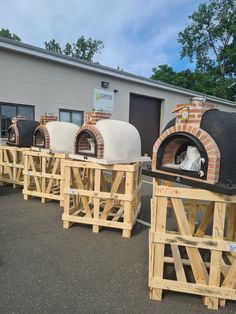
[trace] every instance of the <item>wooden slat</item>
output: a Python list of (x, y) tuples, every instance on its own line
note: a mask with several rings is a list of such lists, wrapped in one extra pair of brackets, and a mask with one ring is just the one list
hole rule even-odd
[[(48, 184), (46, 188), (46, 193), (49, 193), (52, 187), (53, 183), (53, 181), (57, 179), (56, 173), (57, 174), (59, 166), (60, 160), (57, 158), (54, 163), (53, 167), (52, 172), (51, 171), (52, 176), (49, 180)], [(44, 176), (45, 179), (48, 176)], [(46, 171), (43, 173), (46, 174)], [(55, 177), (56, 176), (56, 179)]]
[(171, 245), (171, 249), (173, 257), (174, 263), (176, 274), (177, 280), (180, 281), (185, 282), (187, 281), (186, 278), (184, 269), (183, 264), (181, 258), (181, 257), (178, 246), (175, 245)]
[[(222, 288), (231, 288), (235, 287), (236, 283), (236, 259), (235, 257), (231, 267), (230, 268), (228, 273), (222, 284)], [(235, 293), (236, 295), (236, 292)]]
[[(156, 287), (151, 284), (153, 276), (160, 279), (163, 278), (164, 266), (164, 253), (165, 245), (161, 243), (152, 243), (150, 249), (151, 249), (149, 275), (150, 297), (151, 299), (162, 300), (162, 289), (156, 289)], [(153, 209), (153, 222), (150, 224), (153, 224), (153, 228), (154, 232), (165, 232), (166, 228), (167, 206), (167, 198), (163, 197), (157, 197), (153, 205), (156, 205)]]
[(217, 240), (217, 238), (207, 237), (202, 238), (198, 238), (191, 236), (182, 235), (174, 233), (167, 232), (165, 233), (153, 233), (152, 236), (152, 241), (155, 242), (159, 242), (165, 244), (172, 244), (174, 245), (190, 247), (206, 249), (220, 251), (229, 251), (229, 246), (230, 242), (229, 241), (221, 240)]
[(67, 166), (79, 168), (99, 169), (103, 170), (122, 171), (129, 172), (129, 171), (133, 172), (140, 168), (140, 164), (139, 162), (131, 164), (123, 164), (105, 165), (95, 163), (75, 161), (67, 159), (65, 162), (65, 166)]
[[(75, 180), (78, 188), (83, 190), (84, 188), (80, 173), (79, 169), (75, 167), (73, 167), (72, 170), (72, 172), (74, 175)], [(83, 206), (86, 212), (86, 216), (90, 218), (92, 217), (88, 202), (87, 198), (85, 197), (87, 196), (80, 195), (81, 197), (81, 201), (82, 199)]]
[[(226, 203), (221, 203), (215, 202), (214, 215), (212, 236), (213, 234), (214, 239), (217, 239), (222, 240), (224, 237), (225, 211), (226, 213)], [(218, 251), (212, 250), (211, 255), (210, 270), (209, 281), (209, 285), (218, 287), (220, 284), (221, 266), (223, 265), (221, 264), (222, 258), (222, 251)], [(207, 303), (209, 309), (218, 309), (219, 305), (219, 298), (211, 297), (213, 298), (208, 298), (204, 301)]]
[(230, 288), (214, 287), (210, 287), (207, 285), (194, 283), (182, 282), (164, 279), (156, 278), (152, 278), (150, 283), (153, 287), (157, 287), (158, 289), (162, 289), (175, 291), (178, 292), (196, 294), (194, 295), (209, 296), (219, 298), (232, 300), (236, 301), (236, 295), (235, 290)]
[[(34, 160), (30, 154), (29, 156), (29, 167), (35, 172), (36, 172), (36, 168), (34, 162)], [(41, 192), (40, 184), (37, 176), (32, 176), (34, 177), (35, 185), (36, 183), (37, 192)]]
[(196, 189), (176, 188), (178, 187), (173, 188), (165, 186), (159, 186), (156, 190), (155, 192), (156, 196), (169, 197), (179, 199), (187, 199), (198, 200), (213, 201), (231, 203), (236, 203), (236, 195), (230, 196), (232, 195), (228, 195), (216, 193), (201, 189)]
[[(101, 183), (101, 169), (96, 169), (95, 172), (95, 183), (94, 188), (95, 192), (99, 195)], [(99, 220), (100, 208), (100, 201), (99, 197), (94, 197), (93, 200), (94, 206), (93, 211), (94, 209), (93, 216), (95, 220)], [(99, 232), (99, 225), (93, 225), (93, 232)]]
[[(111, 187), (111, 192), (109, 193), (110, 195), (111, 196), (117, 193), (117, 189), (118, 190), (122, 179), (124, 174), (124, 172), (117, 171), (116, 175)], [(114, 201), (112, 197), (108, 197), (110, 198), (106, 201), (106, 204), (104, 208), (103, 212), (100, 217), (100, 219), (106, 219), (107, 216), (109, 212), (113, 206), (114, 205)], [(103, 195), (101, 194), (100, 194), (101, 196)]]
[[(126, 173), (125, 188), (125, 194), (128, 195), (134, 195), (134, 172), (128, 172)], [(125, 201), (124, 206), (124, 223), (131, 223), (133, 214), (132, 212), (133, 206), (133, 202), (131, 201)], [(125, 237), (130, 237), (131, 233), (131, 230), (125, 230), (124, 228), (122, 236)], [(121, 183), (123, 175), (122, 176), (120, 182)]]
[(191, 200), (191, 205), (189, 209), (188, 210), (188, 219), (190, 227), (192, 234), (194, 233), (196, 220), (197, 212), (197, 200)]
[(122, 229), (129, 229), (131, 230), (133, 225), (132, 223), (128, 223), (106, 220), (97, 219), (86, 217), (82, 217), (64, 214), (62, 214), (62, 220), (84, 224), (96, 225), (100, 226), (107, 227)]
[(200, 224), (195, 234), (196, 237), (203, 237), (207, 228), (209, 224), (212, 219), (214, 211), (214, 203), (212, 202), (208, 207), (205, 214), (202, 219)]
[[(194, 276), (195, 279), (197, 283), (206, 284), (208, 281), (208, 274), (206, 268), (204, 264), (201, 256), (198, 250), (199, 249), (194, 248), (186, 247), (186, 250), (190, 260), (192, 269)], [(179, 229), (182, 235), (192, 236), (191, 235), (191, 231), (182, 202), (180, 199), (175, 198), (171, 198), (175, 215), (178, 223)]]

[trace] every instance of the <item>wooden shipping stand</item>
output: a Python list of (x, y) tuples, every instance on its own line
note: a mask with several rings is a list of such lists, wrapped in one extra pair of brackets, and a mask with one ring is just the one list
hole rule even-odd
[(123, 229), (122, 237), (130, 237), (132, 229), (140, 209), (141, 177), (141, 163), (127, 164), (105, 165), (89, 162), (66, 160), (64, 163), (65, 178), (64, 193), (64, 212), (62, 216), (64, 229), (68, 229), (72, 223), (79, 223), (93, 225), (93, 232), (99, 232), (100, 226)]
[(40, 197), (43, 204), (47, 200), (56, 200), (60, 202), (60, 206), (63, 206), (63, 194), (64, 176), (64, 172), (63, 163), (66, 157), (66, 154), (52, 153), (48, 153), (43, 150), (39, 152), (33, 151), (26, 151), (24, 154), (24, 190), (23, 188), (24, 199), (27, 200), (29, 196), (32, 197)]
[[(157, 179), (153, 179), (153, 195), (151, 213), (151, 227), (149, 237), (149, 276), (150, 298), (157, 300), (162, 300), (162, 290), (171, 290), (179, 292), (195, 294), (203, 296), (204, 304), (210, 309), (218, 309), (219, 306), (224, 306), (227, 299), (232, 300), (236, 300), (236, 196), (232, 196), (216, 193), (201, 189), (181, 188), (158, 185)], [(170, 219), (174, 220), (175, 227)]]
[(29, 148), (21, 148), (10, 146), (0, 145), (0, 183), (12, 184), (14, 189), (18, 186), (23, 186), (24, 184), (23, 170), (24, 168), (24, 157), (23, 153), (29, 150)]

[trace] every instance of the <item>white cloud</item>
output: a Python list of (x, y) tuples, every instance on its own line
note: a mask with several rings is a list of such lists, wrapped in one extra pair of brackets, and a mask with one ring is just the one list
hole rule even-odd
[[(128, 71), (143, 75), (150, 75), (152, 67), (161, 64), (171, 62), (169, 51), (176, 49), (176, 42), (177, 34), (183, 27), (187, 15), (192, 13), (187, 11), (184, 17), (178, 20), (175, 16), (174, 8), (181, 7), (184, 13), (190, 5), (188, 0), (178, 0), (173, 3), (165, 0), (118, 0), (120, 1), (112, 0), (66, 0), (68, 1), (60, 0), (55, 1), (51, 0), (23, 0), (19, 1), (15, 0), (10, 0), (6, 1), (0, 0), (0, 28), (8, 28), (13, 32), (20, 36), (24, 42), (38, 46), (44, 47), (44, 41), (54, 38), (63, 46), (67, 41), (74, 42), (82, 35), (95, 39), (99, 39), (103, 40), (105, 47), (100, 54), (96, 55), (95, 59), (102, 64), (114, 67), (120, 66)], [(194, 0), (197, 3), (201, 0)]]

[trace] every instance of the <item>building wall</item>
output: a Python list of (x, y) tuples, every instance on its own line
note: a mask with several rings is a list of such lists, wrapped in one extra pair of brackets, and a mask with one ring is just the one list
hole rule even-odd
[[(48, 113), (59, 115), (59, 108), (66, 109), (81, 110), (85, 112), (93, 109), (93, 88), (101, 89), (101, 81), (108, 81), (110, 84), (108, 91), (116, 89), (120, 91), (114, 95), (114, 111), (111, 117), (129, 122), (129, 103), (130, 93), (134, 93), (157, 98), (162, 99), (161, 116), (161, 130), (174, 115), (170, 113), (177, 103), (187, 103), (189, 100), (189, 96), (173, 92), (160, 89), (156, 87), (149, 87), (141, 84), (87, 71), (57, 63), (44, 60), (5, 50), (0, 50), (0, 102), (4, 102), (35, 105), (35, 118), (38, 119), (41, 114)], [(235, 108), (220, 105), (226, 110), (231, 111)]]

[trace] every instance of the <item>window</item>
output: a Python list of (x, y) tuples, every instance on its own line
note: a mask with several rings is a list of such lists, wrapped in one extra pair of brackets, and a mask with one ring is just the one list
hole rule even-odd
[(68, 110), (64, 109), (60, 109), (59, 112), (59, 120), (65, 122), (70, 122), (75, 124), (79, 126), (79, 127), (82, 126), (83, 122), (83, 111)]
[(34, 118), (34, 106), (23, 105), (4, 103), (0, 103), (0, 117), (1, 115), (0, 123), (1, 133), (1, 137), (7, 137), (7, 132), (9, 127), (12, 123), (12, 117), (14, 117), (18, 115), (22, 116), (28, 120), (33, 120)]

